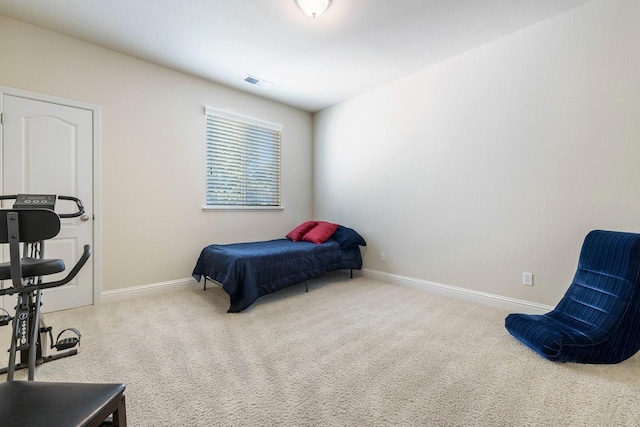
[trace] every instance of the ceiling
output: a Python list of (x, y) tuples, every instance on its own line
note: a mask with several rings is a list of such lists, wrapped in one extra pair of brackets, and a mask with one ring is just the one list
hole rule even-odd
[[(295, 0), (0, 0), (0, 14), (68, 35), (151, 62), (287, 104), (313, 113), (353, 96), (412, 73), (591, 1), (581, 0), (334, 0), (328, 10), (314, 21), (296, 7)], [(274, 83), (270, 88), (254, 86), (242, 81), (247, 74)]]

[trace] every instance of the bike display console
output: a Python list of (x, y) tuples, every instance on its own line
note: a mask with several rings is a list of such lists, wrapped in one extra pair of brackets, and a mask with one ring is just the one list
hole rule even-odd
[(16, 200), (13, 206), (14, 209), (31, 209), (42, 208), (54, 210), (55, 206), (56, 199), (56, 195), (47, 195), (25, 194), (19, 194), (16, 196)]

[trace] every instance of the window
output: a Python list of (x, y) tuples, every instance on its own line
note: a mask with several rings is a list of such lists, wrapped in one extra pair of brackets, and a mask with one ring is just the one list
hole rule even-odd
[(217, 208), (281, 208), (280, 151), (282, 126), (258, 120), (206, 108), (206, 136), (207, 150), (206, 207)]

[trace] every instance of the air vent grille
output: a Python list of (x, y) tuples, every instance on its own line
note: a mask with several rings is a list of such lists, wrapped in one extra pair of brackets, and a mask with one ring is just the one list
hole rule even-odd
[(253, 85), (258, 86), (265, 88), (269, 88), (269, 87), (273, 86), (273, 83), (267, 81), (253, 76), (247, 75), (246, 75), (243, 80), (248, 83)]

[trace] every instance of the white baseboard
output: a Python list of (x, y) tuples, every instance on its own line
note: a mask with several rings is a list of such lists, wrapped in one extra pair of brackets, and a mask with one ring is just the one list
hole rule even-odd
[(187, 289), (197, 284), (194, 278), (185, 278), (176, 280), (151, 284), (143, 285), (120, 289), (102, 292), (100, 303), (107, 303), (146, 296), (153, 295)]
[(527, 301), (453, 286), (383, 272), (369, 269), (363, 269), (363, 276), (372, 279), (384, 282), (389, 283), (412, 287), (442, 296), (450, 297), (477, 303), (502, 309), (513, 312), (522, 312), (530, 314), (543, 314), (551, 311), (554, 307)]
[[(553, 307), (532, 302), (448, 285), (369, 269), (363, 269), (362, 273), (364, 277), (388, 283), (411, 287), (442, 296), (450, 297), (498, 308), (514, 312), (521, 312), (533, 314), (542, 314), (551, 311)], [(185, 278), (176, 280), (102, 292), (100, 303), (106, 303), (186, 289), (199, 285), (193, 278)]]

